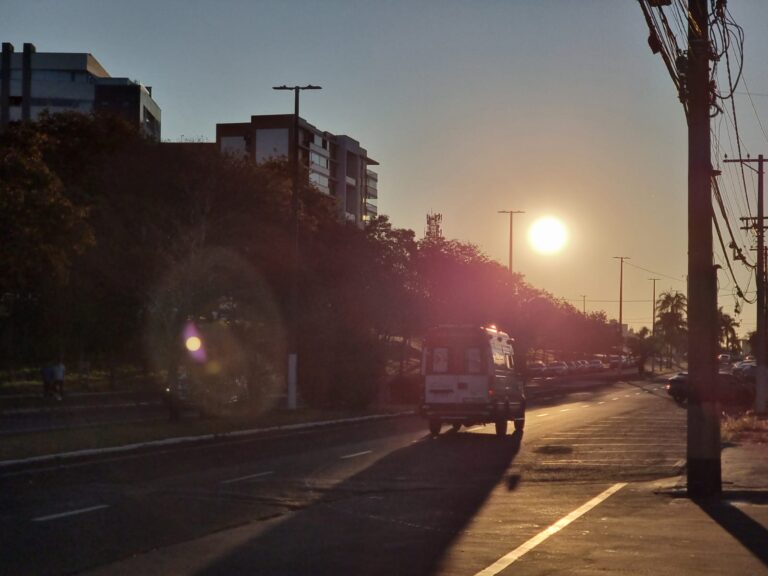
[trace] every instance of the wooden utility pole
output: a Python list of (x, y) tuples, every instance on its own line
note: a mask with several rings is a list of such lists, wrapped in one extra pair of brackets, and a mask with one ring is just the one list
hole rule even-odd
[(509, 264), (509, 271), (513, 273), (513, 218), (515, 214), (524, 214), (526, 211), (514, 210), (503, 210), (498, 213), (504, 213), (509, 214), (509, 258), (508, 256)]
[(768, 374), (766, 366), (766, 299), (765, 250), (764, 233), (765, 229), (764, 220), (764, 190), (763, 186), (764, 174), (764, 155), (759, 155), (757, 159), (725, 159), (724, 162), (737, 162), (743, 164), (757, 163), (758, 181), (757, 212), (757, 218), (740, 218), (748, 224), (743, 229), (755, 229), (757, 237), (756, 296), (757, 319), (756, 384), (755, 410), (759, 414), (764, 414), (766, 410), (766, 396), (768, 392)]
[(688, 346), (690, 393), (687, 415), (687, 492), (690, 497), (697, 498), (718, 495), (722, 492), (720, 451), (720, 416), (717, 399), (717, 305), (716, 272), (713, 261), (711, 180), (712, 172), (710, 153), (710, 79), (709, 0), (689, 0), (688, 53), (683, 93), (688, 103), (688, 309), (689, 332)]
[(656, 340), (655, 339), (656, 306), (656, 282), (660, 279), (656, 278), (649, 278), (653, 283), (653, 296), (652, 303), (653, 309), (652, 318), (651, 333), (653, 344), (653, 351), (651, 355), (651, 371), (653, 372), (655, 369), (655, 358), (656, 354), (655, 347)]

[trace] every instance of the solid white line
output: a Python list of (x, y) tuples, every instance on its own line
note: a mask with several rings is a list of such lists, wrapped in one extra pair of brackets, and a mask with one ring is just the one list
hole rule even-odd
[(583, 505), (559, 520), (541, 532), (475, 575), (476, 576), (495, 576), (508, 567), (517, 560), (543, 542), (598, 505), (620, 489), (627, 485), (627, 483), (617, 483)]
[(274, 471), (267, 471), (259, 473), (250, 475), (232, 479), (219, 482), (222, 484), (229, 484), (247, 480), (259, 478), (274, 474)]
[(360, 456), (369, 454), (373, 452), (372, 450), (366, 450), (368, 451), (363, 451), (351, 454), (345, 455), (340, 457), (340, 459), (349, 459), (354, 458)]
[(97, 510), (103, 509), (109, 507), (109, 505), (99, 505), (91, 507), (75, 510), (67, 512), (44, 516), (32, 519), (33, 522), (45, 522), (51, 520), (62, 518), (70, 516), (82, 514)]

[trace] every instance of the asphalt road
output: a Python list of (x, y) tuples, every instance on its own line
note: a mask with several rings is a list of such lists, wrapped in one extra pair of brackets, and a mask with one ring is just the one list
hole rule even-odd
[(525, 434), (496, 438), (491, 425), (453, 433), (445, 426), (439, 438), (429, 438), (424, 421), (410, 417), (222, 443), (0, 473), (0, 574), (313, 574), (479, 574), (494, 574), (493, 563), (619, 483), (645, 481), (675, 474), (685, 459), (685, 412), (669, 401), (660, 384), (624, 384), (562, 388), (559, 383), (533, 382)]

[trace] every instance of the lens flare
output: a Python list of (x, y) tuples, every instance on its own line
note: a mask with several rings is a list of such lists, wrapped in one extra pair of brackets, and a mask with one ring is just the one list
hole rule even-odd
[(191, 336), (186, 339), (185, 345), (188, 351), (192, 352), (196, 352), (202, 348), (202, 342), (200, 338), (196, 336)]

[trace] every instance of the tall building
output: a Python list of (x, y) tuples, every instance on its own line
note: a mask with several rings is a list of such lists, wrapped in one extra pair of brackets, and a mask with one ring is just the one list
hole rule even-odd
[[(356, 140), (345, 135), (336, 135), (320, 130), (299, 117), (299, 160), (307, 169), (310, 182), (322, 193), (336, 198), (340, 218), (353, 222), (362, 227), (369, 220), (377, 215), (378, 175), (369, 167), (379, 165)], [(217, 124), (216, 143), (219, 150), (225, 154), (251, 159), (259, 164), (270, 159), (285, 159), (293, 157), (293, 137), (294, 115), (253, 115), (249, 123)]]
[(121, 116), (140, 128), (152, 138), (159, 140), (161, 132), (161, 110), (153, 99), (151, 89), (127, 78), (112, 78), (90, 53), (38, 53), (33, 44), (25, 43), (22, 53), (16, 53), (12, 44), (3, 42), (0, 63), (0, 131), (12, 122), (35, 119), (44, 110), (51, 112), (76, 111), (87, 113), (98, 111), (112, 112)]

